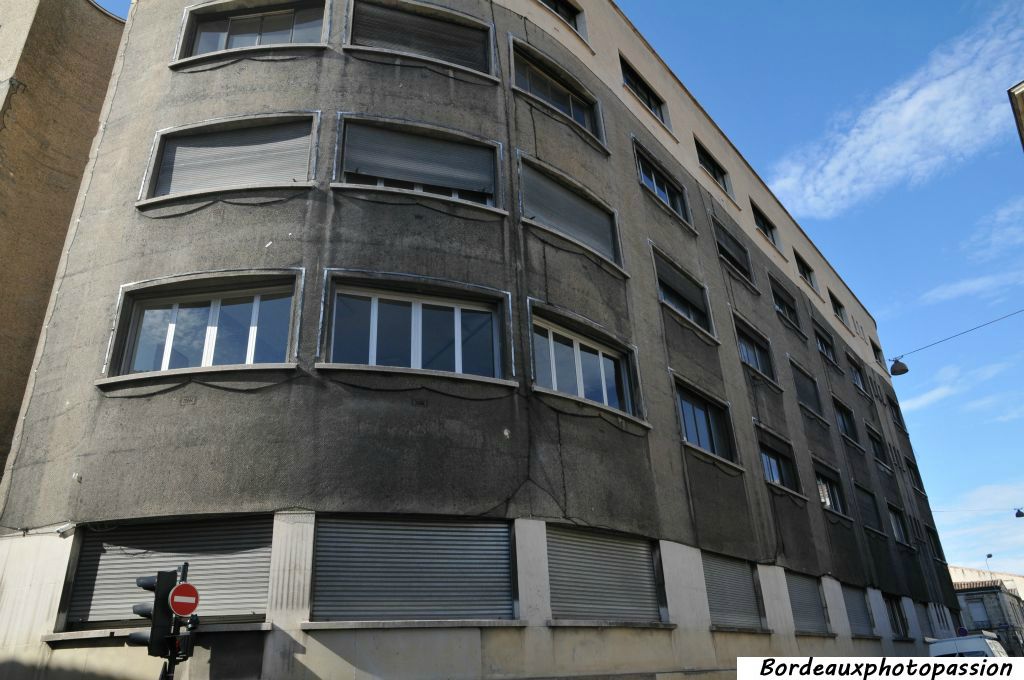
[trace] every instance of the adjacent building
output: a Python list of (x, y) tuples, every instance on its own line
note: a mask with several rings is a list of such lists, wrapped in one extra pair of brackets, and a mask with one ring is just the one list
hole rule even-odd
[(1021, 138), (1022, 146), (1024, 146), (1024, 80), (1008, 90), (1008, 95), (1010, 100), (1019, 134)]
[(923, 638), (949, 636), (958, 604), (873, 318), (741, 155), (612, 2), (558, 0), (159, 1), (133, 3), (78, 203), (2, 487), (0, 665), (9, 677), (39, 677), (42, 669), (84, 669), (114, 677), (149, 677), (158, 663), (123, 642), (133, 626), (134, 577), (185, 562), (201, 596), (202, 634), (186, 677), (518, 678), (695, 675), (728, 677), (738, 655), (923, 655)]
[(972, 633), (991, 631), (997, 634), (1004, 649), (1012, 656), (1024, 656), (1024, 605), (1016, 589), (1008, 588), (1006, 583), (1000, 580), (956, 582), (954, 584), (960, 603), (963, 626)]

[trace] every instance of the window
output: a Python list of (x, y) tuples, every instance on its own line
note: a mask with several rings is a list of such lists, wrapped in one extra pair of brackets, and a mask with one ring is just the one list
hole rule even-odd
[(274, 122), (212, 131), (186, 131), (163, 136), (160, 154), (148, 196), (155, 197), (183, 193), (307, 182), (310, 177), (309, 165), (311, 132), (311, 120), (307, 118), (299, 121)]
[(942, 548), (938, 533), (934, 528), (926, 527), (926, 531), (933, 554), (934, 557), (945, 562), (944, 552)]
[(794, 251), (794, 258), (796, 262), (799, 275), (813, 290), (818, 290), (818, 288), (814, 271), (810, 266), (799, 254)]
[(817, 348), (821, 354), (834, 364), (837, 363), (836, 359), (836, 355), (833, 342), (831, 335), (816, 325), (815, 326), (814, 334)]
[(565, 0), (540, 0), (541, 3), (550, 9), (569, 24), (574, 29), (578, 32), (581, 32), (581, 27), (578, 22), (581, 11)]
[(671, 180), (642, 152), (636, 149), (636, 157), (639, 175), (642, 183), (660, 200), (682, 219), (689, 222), (690, 214), (686, 197), (685, 191)]
[(490, 73), (490, 31), (479, 24), (464, 22), (458, 15), (437, 9), (422, 13), (402, 4), (385, 6), (364, 0), (356, 0), (352, 15), (351, 44), (418, 56), (460, 66), (483, 73)]
[(645, 106), (664, 124), (668, 124), (664, 100), (656, 94), (648, 84), (625, 60), (620, 57), (620, 63), (625, 86), (636, 95)]
[(596, 107), (591, 97), (583, 93), (579, 87), (569, 84), (568, 79), (560, 75), (550, 67), (542, 64), (539, 60), (527, 55), (523, 49), (517, 46), (515, 50), (515, 82), (516, 86), (542, 100), (573, 120), (581, 127), (596, 137), (601, 137), (597, 122)]
[(737, 335), (740, 359), (745, 364), (774, 380), (775, 376), (768, 343), (756, 334), (737, 323)]
[(352, 121), (345, 124), (343, 159), (343, 176), (346, 183), (415, 191), (488, 205), (495, 205), (495, 148), (488, 146), (424, 135)]
[(836, 415), (836, 421), (841, 434), (855, 441), (859, 441), (859, 438), (856, 425), (856, 420), (853, 411), (837, 400), (833, 398), (833, 402)]
[(881, 532), (881, 516), (880, 516), (874, 494), (860, 486), (855, 486), (858, 506), (863, 524)]
[(711, 334), (712, 331), (711, 320), (709, 315), (705, 290), (701, 285), (674, 266), (656, 252), (655, 263), (659, 289), (659, 299), (679, 314), (688, 319)]
[(841, 487), (838, 479), (831, 475), (818, 470), (816, 473), (816, 482), (820, 500), (823, 506), (836, 512), (845, 514), (846, 509)]
[(832, 308), (835, 315), (845, 325), (849, 325), (849, 323), (845, 307), (829, 289), (828, 294)]
[(690, 444), (728, 460), (734, 460), (730, 423), (726, 410), (720, 406), (681, 386), (677, 388), (684, 440)]
[(873, 455), (877, 461), (889, 467), (890, 462), (886, 447), (881, 437), (869, 429), (867, 433)]
[(822, 408), (819, 393), (815, 379), (808, 373), (791, 363), (798, 402), (809, 408), (814, 412), (820, 415), (822, 412)]
[(880, 347), (871, 339), (870, 343), (872, 350), (873, 355), (877, 363), (878, 363), (884, 367), (885, 361), (884, 356)]
[(895, 425), (896, 425), (901, 429), (905, 431), (906, 427), (899, 405), (893, 397), (887, 395), (886, 399), (890, 412), (891, 417)]
[(514, 610), (511, 527), (507, 522), (473, 519), (446, 520), (438, 519), (327, 517), (318, 515), (314, 534), (311, 617), (315, 621), (346, 620), (512, 619)]
[(909, 629), (906, 617), (901, 600), (898, 596), (883, 595), (894, 640), (895, 639), (905, 639), (909, 637)]
[(524, 163), (522, 167), (522, 201), (523, 217), (539, 223), (569, 238), (586, 246), (616, 264), (620, 261), (616, 229), (614, 216), (597, 203), (528, 164)]
[(850, 354), (847, 354), (847, 358), (853, 384), (863, 392), (867, 392), (866, 380), (863, 371), (862, 363)]
[(983, 599), (971, 599), (967, 601), (969, 613), (974, 623), (973, 629), (980, 629), (989, 627), (990, 623), (990, 619), (985, 605)]
[(714, 158), (700, 142), (695, 139), (695, 142), (699, 164), (710, 174), (717, 184), (726, 192), (731, 195), (732, 191), (731, 184), (728, 174), (721, 164)]
[(826, 634), (830, 632), (824, 603), (818, 578), (792, 572), (785, 571), (786, 581), (796, 633), (809, 633)]
[(756, 567), (748, 561), (702, 552), (702, 562), (712, 626), (730, 629), (762, 630), (765, 626), (760, 599), (759, 586), (756, 577)]
[(921, 602), (915, 602), (914, 605), (915, 611), (922, 635), (929, 638), (934, 637), (934, 632), (928, 612), (928, 604)]
[(895, 539), (901, 543), (909, 544), (909, 537), (907, 531), (905, 519), (903, 512), (898, 508), (890, 504), (888, 508), (890, 523)]
[(612, 408), (628, 412), (632, 410), (626, 363), (626, 357), (621, 353), (601, 347), (592, 341), (545, 324), (535, 323), (533, 331), (534, 366), (534, 379), (536, 385), (606, 405)]
[(779, 283), (771, 278), (770, 282), (774, 307), (777, 313), (799, 329), (799, 319), (797, 310), (795, 297)]
[(322, 40), (322, 28), (324, 13), (324, 2), (296, 3), (296, 7), (254, 13), (250, 9), (231, 13), (199, 14), (193, 13), (188, 46), (182, 57), (196, 56), (229, 49), (259, 46), (294, 44), (320, 44)]
[(348, 288), (335, 290), (330, 357), (331, 363), (400, 367), (441, 371), (492, 377), (500, 377), (498, 324), (494, 310), (486, 305), (458, 302), (429, 297), (415, 297)]
[(786, 455), (761, 443), (760, 448), (760, 453), (765, 479), (770, 482), (799, 492), (800, 488), (798, 477), (792, 460)]
[(650, 540), (563, 527), (548, 523), (546, 527), (552, 617), (556, 619), (655, 622), (661, 621), (661, 593), (656, 574), (656, 555)]
[(292, 315), (292, 285), (257, 289), (250, 289), (140, 300), (133, 305), (133, 315), (123, 373), (133, 373), (225, 365), (246, 365), (283, 362), (287, 361)]
[(778, 231), (776, 227), (755, 204), (751, 202), (752, 211), (756, 228), (770, 240), (774, 245), (778, 246)]
[(742, 274), (747, 279), (753, 282), (753, 275), (748, 251), (737, 238), (727, 231), (723, 225), (713, 218), (714, 227), (718, 252), (720, 256)]
[(910, 473), (911, 479), (914, 486), (917, 490), (922, 490), (923, 492), (924, 486), (923, 481), (917, 464), (908, 457), (905, 457), (905, 461), (907, 468)]
[(852, 633), (856, 636), (874, 636), (874, 628), (873, 621), (867, 601), (867, 595), (866, 590), (842, 584), (842, 590)]

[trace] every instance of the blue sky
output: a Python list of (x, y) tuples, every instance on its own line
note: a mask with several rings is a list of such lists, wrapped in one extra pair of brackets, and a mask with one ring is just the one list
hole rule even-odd
[[(779, 196), (876, 318), (886, 356), (894, 356), (1024, 306), (1024, 152), (1016, 135), (1006, 89), (1024, 79), (1024, 3), (867, 0), (853, 3), (733, 1), (619, 0), (620, 6)], [(1024, 519), (1014, 519), (1013, 510), (1024, 503), (1024, 320), (1024, 314), (907, 358), (912, 372), (895, 380), (949, 562), (982, 567), (987, 552), (993, 569), (1024, 573)], [(101, 0), (102, 4), (123, 16), (128, 0)]]

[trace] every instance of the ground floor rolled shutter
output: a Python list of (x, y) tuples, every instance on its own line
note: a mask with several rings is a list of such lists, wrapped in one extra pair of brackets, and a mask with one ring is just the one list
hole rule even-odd
[(146, 599), (147, 594), (136, 586), (135, 579), (162, 570), (174, 569), (187, 561), (189, 565), (188, 579), (200, 592), (199, 614), (204, 621), (226, 617), (263, 618), (266, 612), (269, 579), (273, 520), (271, 516), (165, 524), (134, 524), (99, 530), (85, 529), (75, 574), (67, 620), (72, 627), (83, 627), (100, 622), (127, 621), (138, 624), (143, 621), (132, 614), (132, 606)]
[(829, 629), (820, 589), (818, 579), (808, 576), (791, 572), (786, 572), (786, 578), (796, 632), (828, 633)]
[(524, 164), (522, 168), (523, 215), (566, 235), (590, 247), (610, 260), (618, 262), (618, 252), (613, 215), (598, 205), (530, 166)]
[(844, 585), (842, 589), (843, 595), (851, 630), (854, 635), (870, 636), (874, 634), (874, 629), (866, 597), (866, 592), (862, 589)]
[(750, 562), (702, 552), (704, 573), (712, 624), (718, 626), (733, 628), (760, 629), (762, 626), (757, 594), (752, 570), (753, 566)]
[(312, 618), (316, 620), (351, 620), (510, 619), (513, 615), (510, 527), (505, 521), (329, 518), (318, 518), (315, 537)]
[(655, 574), (652, 546), (648, 540), (554, 526), (550, 524), (546, 527), (552, 613), (555, 619), (587, 619), (654, 622), (660, 621), (659, 588)]
[(922, 635), (929, 637), (934, 637), (934, 634), (931, 623), (928, 610), (928, 605), (920, 602), (915, 602), (915, 609)]
[(164, 139), (153, 195), (158, 196), (188, 192), (244, 186), (306, 182), (309, 178), (311, 119), (301, 121), (262, 125), (219, 131), (169, 136)]

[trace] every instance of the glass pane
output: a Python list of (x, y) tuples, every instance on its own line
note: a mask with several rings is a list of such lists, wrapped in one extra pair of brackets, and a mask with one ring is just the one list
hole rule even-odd
[(234, 19), (230, 20), (227, 42), (227, 49), (251, 46), (257, 45), (258, 41), (261, 21), (261, 17)]
[(163, 356), (167, 335), (167, 330), (171, 316), (171, 305), (162, 305), (146, 309), (142, 312), (131, 365), (130, 372), (156, 371), (161, 369)]
[(177, 314), (169, 364), (169, 369), (201, 366), (208, 322), (210, 309), (210, 301), (180, 304)]
[(371, 298), (344, 294), (337, 294), (335, 303), (331, 361), (335, 363), (369, 364), (369, 356)]
[(517, 54), (515, 57), (515, 66), (516, 86), (526, 91), (530, 91), (530, 76), (529, 67), (525, 61)]
[(286, 361), (288, 350), (287, 345), (289, 337), (292, 295), (289, 293), (261, 297), (258, 313), (258, 321), (253, 363), (280, 363)]
[(217, 323), (217, 331), (212, 364), (217, 365), (243, 364), (246, 363), (249, 332), (253, 305), (253, 296), (222, 300)]
[(607, 396), (607, 405), (621, 410), (627, 410), (626, 393), (620, 361), (614, 358), (604, 355), (602, 359), (604, 365), (605, 381), (605, 385)]
[(498, 373), (495, 369), (494, 317), (492, 313), (487, 311), (468, 310), (462, 309), (461, 314), (462, 336), (462, 373), (493, 377)]
[(720, 456), (730, 460), (734, 459), (732, 447), (732, 439), (729, 427), (729, 421), (725, 411), (717, 407), (714, 407), (709, 410), (709, 415), (714, 441), (713, 439), (711, 450)]
[(695, 431), (696, 437), (695, 444), (707, 450), (714, 452), (715, 450), (709, 425), (709, 416), (705, 406), (694, 403)]
[(228, 20), (217, 20), (215, 21), (202, 22), (197, 25), (191, 54), (195, 56), (224, 49), (225, 42), (228, 24)]
[(535, 383), (539, 386), (549, 388), (553, 388), (550, 366), (550, 349), (547, 330), (540, 327), (535, 326), (533, 333), (534, 367)]
[(423, 304), (422, 309), (422, 368), (443, 371), (455, 371), (455, 317), (453, 308)]
[(554, 350), (556, 390), (579, 396), (576, 376), (575, 355), (572, 340), (555, 333), (554, 338)]
[(601, 375), (600, 357), (597, 351), (585, 346), (581, 345), (580, 350), (580, 356), (583, 385), (583, 396), (588, 399), (599, 402), (604, 403), (603, 386)]
[(377, 346), (376, 365), (384, 366), (411, 367), (411, 315), (412, 303), (403, 301), (388, 300), (380, 299), (378, 305)]
[(322, 40), (322, 23), (324, 12), (323, 7), (310, 7), (312, 8), (296, 9), (294, 17), (294, 27), (291, 40), (294, 43), (320, 43)]
[(273, 14), (264, 16), (263, 21), (260, 39), (260, 45), (269, 45), (287, 43), (291, 42), (291, 32), (294, 15), (291, 12)]
[(682, 415), (684, 435), (685, 440), (693, 444), (697, 444), (697, 434), (696, 413), (693, 404), (684, 397), (680, 397), (680, 404)]

